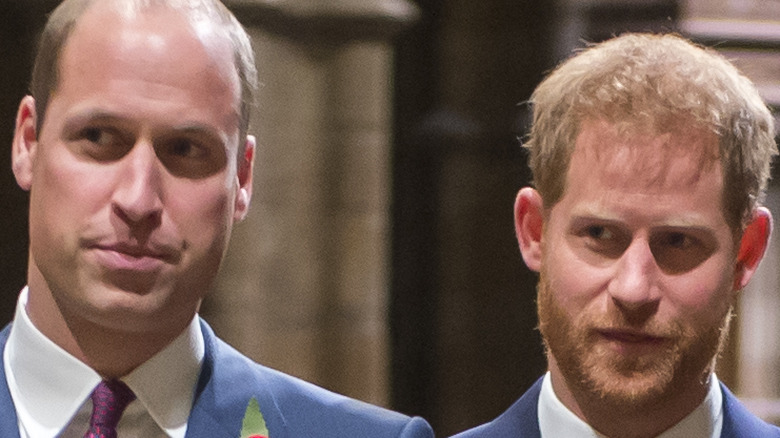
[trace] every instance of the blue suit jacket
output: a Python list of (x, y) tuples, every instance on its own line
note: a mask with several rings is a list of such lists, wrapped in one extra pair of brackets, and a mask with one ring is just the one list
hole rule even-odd
[[(540, 438), (541, 434), (538, 420), (538, 402), (543, 380), (539, 379), (527, 392), (506, 411), (494, 420), (490, 422), (456, 435), (452, 438), (477, 438), (481, 437), (498, 438)], [(780, 437), (780, 428), (768, 424), (749, 412), (725, 386), (721, 384), (723, 396), (723, 409), (724, 417), (721, 438), (749, 438)]]
[[(333, 393), (309, 383), (256, 364), (216, 337), (206, 322), (201, 323), (206, 346), (204, 360), (187, 429), (186, 438), (238, 438), (246, 408), (251, 398), (257, 399), (272, 438), (350, 438), (355, 437), (378, 438), (433, 438), (433, 433), (428, 423), (419, 417), (413, 418)], [(8, 388), (0, 354), (0, 438), (19, 438), (18, 422)], [(10, 330), (8, 325), (0, 334), (0, 352), (4, 349)]]

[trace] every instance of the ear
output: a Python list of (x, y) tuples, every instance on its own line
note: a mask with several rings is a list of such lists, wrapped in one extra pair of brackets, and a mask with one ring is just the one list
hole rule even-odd
[(536, 190), (529, 187), (520, 190), (517, 196), (514, 209), (516, 233), (521, 253), (526, 264), (530, 269), (537, 272), (541, 270), (542, 257), (543, 218), (544, 219), (542, 198)]
[(12, 143), (12, 169), (18, 184), (23, 190), (27, 191), (31, 190), (33, 177), (33, 164), (38, 143), (36, 130), (37, 122), (37, 118), (35, 106), (35, 100), (30, 96), (26, 96), (22, 100), (19, 106), (16, 119), (14, 135)]
[(239, 162), (237, 171), (238, 185), (238, 192), (236, 196), (234, 210), (234, 222), (242, 221), (247, 216), (252, 194), (254, 157), (256, 146), (256, 140), (254, 136), (247, 135), (244, 153)]
[(734, 284), (736, 290), (743, 289), (749, 282), (758, 267), (768, 245), (772, 227), (772, 217), (770, 211), (764, 207), (758, 207), (754, 212), (751, 220), (743, 232), (737, 256)]

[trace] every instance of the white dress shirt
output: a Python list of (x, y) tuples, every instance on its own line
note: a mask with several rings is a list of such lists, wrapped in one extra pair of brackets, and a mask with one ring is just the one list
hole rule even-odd
[[(47, 338), (33, 325), (26, 312), (28, 291), (26, 287), (19, 296), (14, 321), (4, 353), (4, 365), (8, 386), (16, 408), (21, 438), (82, 438), (88, 427), (92, 409), (91, 393), (101, 380), (100, 375)], [(164, 349), (122, 379), (136, 394), (137, 399), (129, 404), (118, 425), (118, 436), (125, 438), (184, 437), (192, 404), (194, 392), (203, 359), (205, 346), (197, 316), (182, 333)]]
[[(538, 412), (540, 428), (542, 438), (564, 438), (568, 437), (587, 438), (606, 438), (577, 416), (562, 403), (554, 392), (551, 381), (550, 373), (547, 372), (543, 380), (542, 387), (538, 403)], [(688, 438), (692, 437), (713, 438), (720, 438), (723, 420), (722, 395), (716, 376), (712, 374), (710, 380), (708, 392), (703, 402), (692, 412), (678, 423), (658, 436), (657, 438)]]

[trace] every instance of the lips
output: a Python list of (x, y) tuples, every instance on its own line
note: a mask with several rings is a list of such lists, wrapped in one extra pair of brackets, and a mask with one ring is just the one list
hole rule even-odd
[(595, 330), (599, 344), (600, 343), (621, 356), (635, 357), (647, 355), (654, 355), (667, 349), (673, 338), (639, 330), (616, 328)]
[(96, 257), (98, 264), (111, 271), (130, 271), (138, 273), (160, 271), (165, 265), (177, 263), (180, 257), (178, 252), (168, 245), (152, 245), (144, 246), (121, 242), (116, 243), (99, 243), (88, 246), (88, 250)]
[(653, 335), (645, 332), (631, 330), (617, 329), (596, 330), (604, 339), (627, 343), (663, 343), (666, 339), (665, 337)]

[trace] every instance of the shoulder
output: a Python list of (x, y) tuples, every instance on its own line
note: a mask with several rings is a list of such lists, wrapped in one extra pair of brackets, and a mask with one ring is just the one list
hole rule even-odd
[(730, 391), (725, 385), (721, 383), (721, 388), (723, 396), (723, 431), (721, 437), (726, 438), (780, 437), (780, 428), (767, 423), (751, 413), (747, 409)]
[[(232, 410), (243, 414), (249, 400), (254, 397), (258, 401), (269, 428), (273, 436), (305, 437), (309, 436), (341, 438), (346, 436), (353, 437), (421, 438), (434, 437), (429, 424), (420, 418), (413, 418), (332, 392), (284, 373), (257, 364), (214, 336), (209, 330), (204, 330), (207, 346), (207, 357), (204, 367), (205, 378), (201, 378), (200, 393), (205, 393), (207, 399), (218, 400), (217, 409), (229, 406)], [(274, 434), (274, 429), (286, 432)], [(231, 412), (225, 415), (236, 415)]]
[(11, 322), (4, 327), (0, 331), (0, 349), (4, 348), (5, 345), (8, 340), (8, 339), (12, 325)]
[(7, 383), (5, 371), (4, 354), (4, 350), (10, 332), (11, 324), (7, 324), (0, 332), (0, 436), (4, 437), (9, 436), (18, 436), (18, 430), (17, 426), (18, 422), (14, 405)]
[[(332, 392), (305, 381), (253, 363), (252, 371), (271, 393), (277, 407), (286, 419), (291, 430), (305, 429), (309, 426), (324, 431), (328, 430), (340, 437), (433, 437), (430, 427), (424, 420), (407, 416)], [(320, 432), (317, 436), (329, 436)]]
[(538, 402), (542, 384), (542, 378), (539, 378), (517, 401), (498, 417), (490, 422), (456, 435), (451, 438), (501, 438), (520, 437), (527, 438), (540, 437), (538, 418)]

